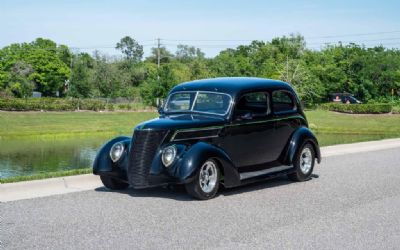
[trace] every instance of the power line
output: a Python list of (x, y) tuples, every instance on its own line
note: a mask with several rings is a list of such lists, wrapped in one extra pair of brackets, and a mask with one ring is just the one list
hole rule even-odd
[(308, 37), (304, 37), (308, 39), (325, 38), (330, 38), (347, 37), (363, 36), (376, 35), (385, 34), (400, 33), (400, 30), (396, 30), (394, 31), (377, 32), (367, 33), (360, 33), (352, 34), (336, 35), (320, 36)]
[[(267, 39), (162, 39), (165, 41), (169, 41), (173, 42), (175, 41), (194, 42), (243, 42), (256, 41), (260, 41), (271, 40), (271, 38)], [(378, 35), (385, 34), (389, 34), (400, 33), (400, 30), (396, 30), (394, 31), (373, 32), (369, 33), (359, 33), (349, 34), (333, 35), (319, 36), (303, 37), (306, 39), (328, 38), (352, 37), (363, 36)]]

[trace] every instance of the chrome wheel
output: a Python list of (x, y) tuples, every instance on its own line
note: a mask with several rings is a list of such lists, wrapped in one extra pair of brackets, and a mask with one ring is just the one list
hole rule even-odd
[(308, 174), (312, 167), (313, 160), (313, 156), (311, 151), (310, 148), (306, 147), (302, 150), (300, 157), (300, 168), (303, 174)]
[(202, 166), (200, 170), (199, 178), (201, 190), (205, 193), (209, 193), (213, 191), (216, 185), (218, 180), (217, 179), (218, 175), (217, 168), (216, 164), (212, 161), (211, 162), (210, 160), (205, 162)]

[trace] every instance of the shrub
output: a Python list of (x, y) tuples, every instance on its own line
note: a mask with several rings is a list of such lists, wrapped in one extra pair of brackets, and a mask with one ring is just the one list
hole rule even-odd
[(13, 111), (38, 111), (42, 110), (49, 111), (69, 111), (81, 109), (82, 110), (92, 110), (96, 111), (100, 110), (104, 110), (106, 106), (105, 102), (99, 100), (85, 99), (72, 99), (50, 98), (31, 98), (27, 99), (11, 98), (5, 99), (0, 99), (0, 110)]
[(340, 112), (346, 113), (363, 114), (371, 114), (390, 113), (392, 110), (392, 105), (390, 104), (353, 104), (331, 103), (326, 103), (320, 105), (320, 108), (326, 110)]
[(394, 106), (392, 109), (392, 113), (395, 114), (400, 114), (400, 106)]
[(114, 111), (115, 109), (114, 105), (112, 103), (108, 103), (107, 106), (107, 110), (110, 111)]

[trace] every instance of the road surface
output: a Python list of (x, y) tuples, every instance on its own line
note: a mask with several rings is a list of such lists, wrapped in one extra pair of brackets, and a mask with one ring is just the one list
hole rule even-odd
[(303, 183), (293, 183), (284, 178), (232, 189), (222, 190), (217, 198), (207, 201), (194, 201), (182, 190), (173, 191), (160, 188), (148, 190), (129, 190), (122, 192), (110, 192), (101, 187), (94, 190), (30, 199), (0, 203), (0, 238), (3, 249), (205, 249), (396, 249), (400, 249), (400, 147), (375, 151), (324, 157), (322, 164), (316, 166), (314, 172), (317, 176), (311, 180)]

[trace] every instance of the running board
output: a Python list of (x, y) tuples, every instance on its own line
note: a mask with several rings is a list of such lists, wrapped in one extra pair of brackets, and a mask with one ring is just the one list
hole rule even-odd
[(268, 174), (276, 172), (278, 172), (286, 170), (293, 168), (293, 166), (281, 165), (283, 166), (279, 166), (261, 170), (258, 171), (244, 172), (240, 174), (240, 180), (244, 180), (257, 177)]

